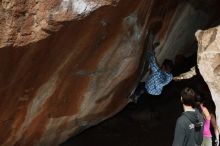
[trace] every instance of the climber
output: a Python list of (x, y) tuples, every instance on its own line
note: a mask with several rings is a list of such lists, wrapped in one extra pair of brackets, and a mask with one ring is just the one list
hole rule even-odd
[(150, 49), (147, 53), (147, 58), (151, 71), (150, 75), (147, 78), (145, 82), (140, 82), (133, 94), (130, 98), (130, 102), (131, 101), (136, 103), (139, 97), (143, 92), (143, 91), (149, 94), (150, 95), (160, 95), (164, 86), (171, 82), (173, 78), (173, 75), (170, 73), (173, 67), (173, 63), (171, 60), (165, 59), (160, 69), (159, 67), (158, 67), (154, 53), (154, 49), (160, 44), (158, 42), (154, 43), (153, 44), (154, 38), (154, 36), (152, 32), (150, 32), (149, 37)]

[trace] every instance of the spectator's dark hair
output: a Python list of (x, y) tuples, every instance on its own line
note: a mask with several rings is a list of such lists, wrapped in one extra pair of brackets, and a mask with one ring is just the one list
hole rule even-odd
[(172, 70), (174, 65), (172, 60), (166, 59), (165, 59), (162, 65), (166, 67), (164, 68), (167, 68), (171, 71)]
[(210, 113), (215, 114), (215, 105), (213, 100), (211, 99), (206, 99), (202, 102), (203, 104), (203, 106), (207, 108), (209, 112)]
[(196, 94), (194, 90), (188, 87), (185, 87), (181, 92), (182, 101), (184, 105), (195, 107), (196, 99)]
[(204, 99), (205, 100), (203, 96), (199, 95), (197, 95), (196, 98), (196, 102), (200, 104), (200, 103), (204, 103)]
[[(195, 103), (196, 101), (195, 108), (197, 108), (200, 112), (201, 114), (202, 112), (202, 108), (201, 110), (200, 104), (204, 102), (204, 100), (203, 96), (199, 95), (196, 95)], [(198, 93), (198, 92), (197, 91), (197, 93)]]
[(198, 105), (196, 105), (201, 112), (202, 110), (201, 111), (200, 107), (201, 102), (205, 108), (206, 107), (208, 109), (209, 113), (210, 113), (214, 114), (215, 112), (215, 106), (214, 101), (210, 98), (206, 97), (205, 99), (203, 96), (197, 95), (196, 98), (196, 104)]

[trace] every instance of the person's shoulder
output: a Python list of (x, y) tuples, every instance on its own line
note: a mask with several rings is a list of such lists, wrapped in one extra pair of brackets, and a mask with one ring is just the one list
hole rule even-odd
[(197, 109), (196, 112), (200, 121), (203, 121), (203, 116), (201, 112)]
[(187, 118), (183, 113), (177, 120), (178, 123), (186, 123), (187, 119)]
[(191, 122), (188, 116), (187, 115), (188, 113), (187, 112), (183, 112), (182, 114), (178, 119), (180, 123), (185, 124), (187, 125), (191, 123)]
[(187, 127), (188, 123), (186, 118), (183, 114), (177, 119), (176, 126), (180, 127), (184, 129)]
[(202, 111), (201, 111), (197, 108), (195, 108), (196, 115), (197, 114), (199, 115), (202, 116)]

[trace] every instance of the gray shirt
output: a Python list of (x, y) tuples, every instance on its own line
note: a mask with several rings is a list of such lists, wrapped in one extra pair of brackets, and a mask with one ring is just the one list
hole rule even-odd
[(178, 119), (176, 123), (175, 133), (174, 138), (173, 145), (171, 146), (197, 146), (201, 145), (203, 138), (203, 123), (204, 123), (202, 115), (200, 114), (198, 110), (194, 111), (189, 111), (183, 112), (181, 116)]

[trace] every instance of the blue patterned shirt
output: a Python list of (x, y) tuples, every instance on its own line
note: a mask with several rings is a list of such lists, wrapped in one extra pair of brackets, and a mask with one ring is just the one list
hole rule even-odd
[(171, 73), (167, 73), (161, 70), (158, 66), (156, 62), (156, 60), (153, 54), (149, 52), (147, 55), (148, 60), (150, 67), (152, 71), (152, 73), (150, 74), (145, 82), (145, 87), (148, 93), (152, 95), (160, 95), (164, 86), (168, 84), (168, 83), (172, 81), (173, 77)]

